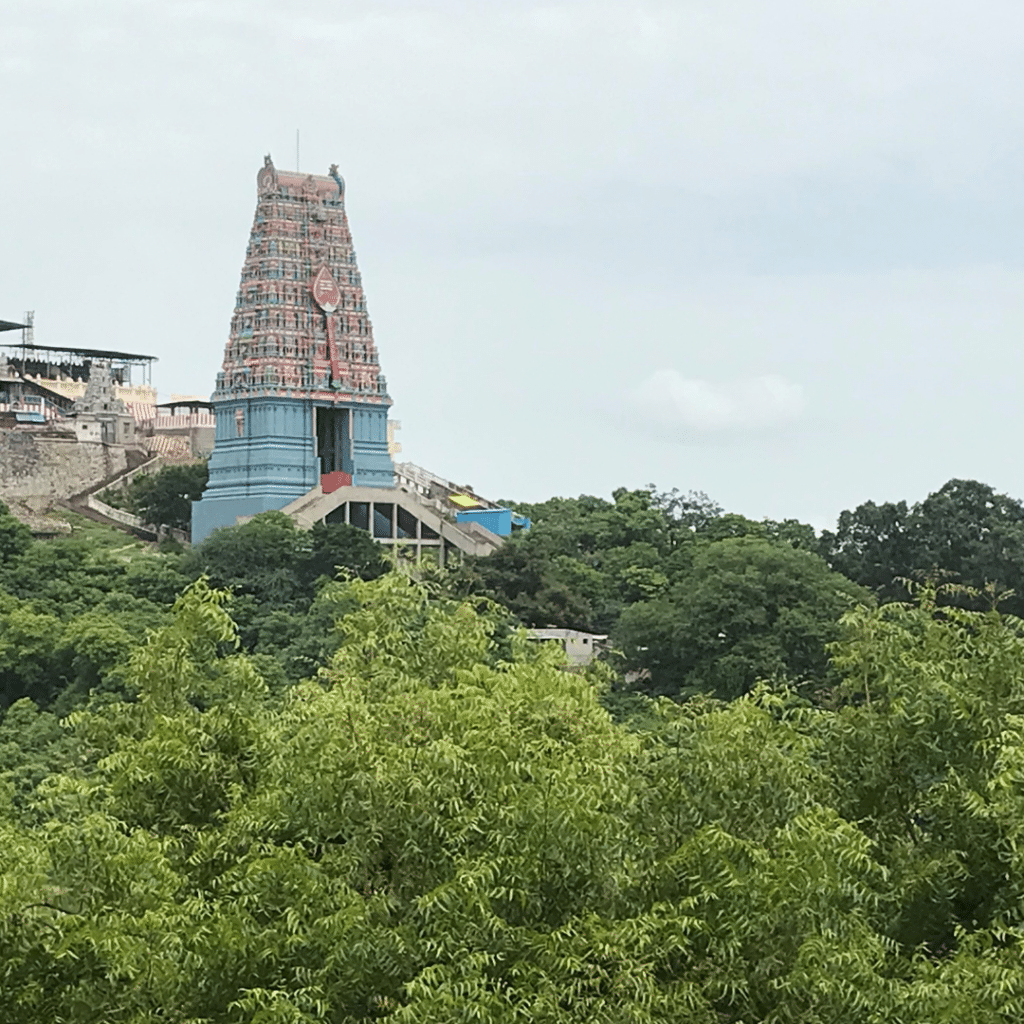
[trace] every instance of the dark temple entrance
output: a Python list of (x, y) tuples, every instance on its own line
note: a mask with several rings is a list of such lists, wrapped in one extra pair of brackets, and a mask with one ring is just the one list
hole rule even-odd
[(350, 432), (350, 410), (334, 408), (316, 408), (317, 453), (319, 458), (321, 475), (337, 472), (352, 473), (352, 466)]

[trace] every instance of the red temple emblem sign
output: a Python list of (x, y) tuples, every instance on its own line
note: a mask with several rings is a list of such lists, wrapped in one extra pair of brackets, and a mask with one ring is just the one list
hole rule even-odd
[(341, 304), (342, 297), (340, 289), (325, 264), (318, 271), (314, 277), (311, 286), (313, 297), (322, 310), (328, 314), (334, 312)]

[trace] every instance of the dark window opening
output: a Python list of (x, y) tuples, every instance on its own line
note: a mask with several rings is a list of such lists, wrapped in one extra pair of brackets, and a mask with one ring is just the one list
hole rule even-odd
[(350, 502), (350, 524), (362, 530), (369, 530), (369, 502)]
[(373, 534), (375, 538), (393, 538), (392, 518), (394, 506), (392, 503), (374, 503), (374, 523)]
[(397, 512), (397, 536), (403, 539), (416, 537), (416, 527), (417, 521), (415, 517), (404, 508), (399, 506)]

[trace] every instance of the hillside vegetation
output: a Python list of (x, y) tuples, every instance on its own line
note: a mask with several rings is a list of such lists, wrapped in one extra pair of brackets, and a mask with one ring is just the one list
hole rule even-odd
[[(267, 513), (184, 554), (70, 538), (40, 543), (0, 511), (0, 997), (0, 1021), (83, 1024), (403, 1021), (692, 1022), (1011, 1022), (1024, 1016), (1021, 841), (1024, 813), (1024, 632), (1011, 589), (1024, 565), (1022, 506), (974, 482), (953, 481), (917, 506), (868, 504), (842, 515), (835, 533), (726, 515), (703, 496), (619, 491), (612, 499), (558, 499), (525, 509), (537, 526), (490, 557), (447, 572), (388, 563), (368, 536), (342, 526), (299, 533), (282, 514)], [(616, 651), (583, 673), (567, 673), (557, 650), (525, 640), (519, 622), (610, 631)]]

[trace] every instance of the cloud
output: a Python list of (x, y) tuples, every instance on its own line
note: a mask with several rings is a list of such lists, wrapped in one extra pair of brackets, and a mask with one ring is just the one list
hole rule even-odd
[(795, 419), (802, 414), (805, 404), (801, 387), (779, 375), (773, 374), (717, 383), (695, 378), (687, 378), (674, 369), (658, 369), (631, 391), (630, 403), (635, 410), (662, 426), (674, 428), (682, 427), (698, 433), (707, 433), (756, 429)]

